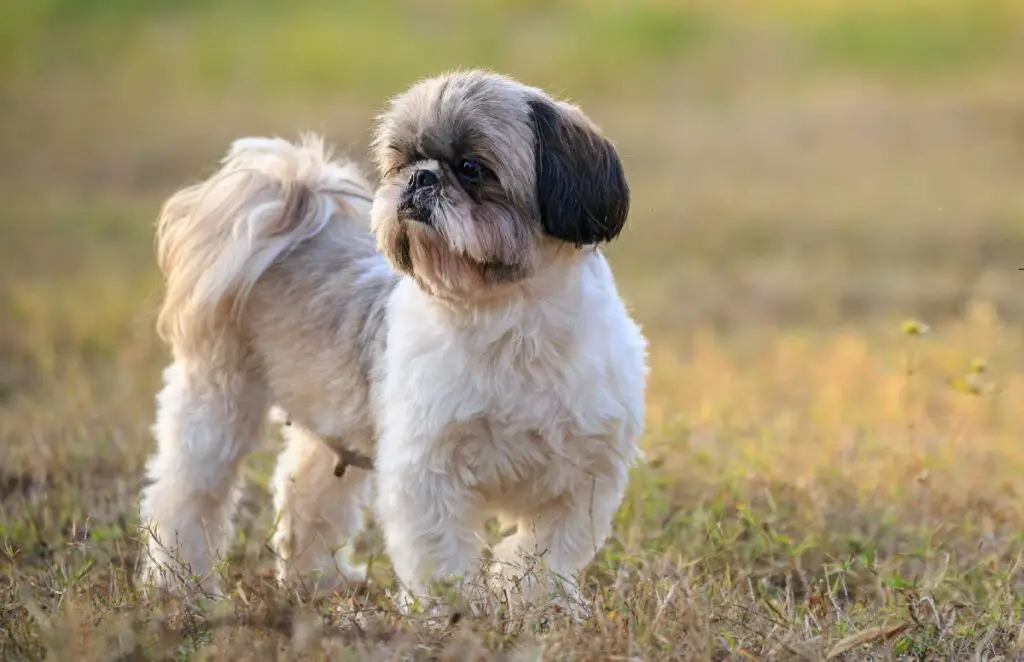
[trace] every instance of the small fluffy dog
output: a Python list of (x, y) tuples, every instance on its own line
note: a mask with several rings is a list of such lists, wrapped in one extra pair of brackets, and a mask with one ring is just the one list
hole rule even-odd
[[(537, 556), (555, 576), (570, 578), (592, 558), (610, 531), (643, 430), (646, 340), (625, 309), (600, 245), (621, 233), (629, 207), (629, 190), (616, 149), (578, 108), (495, 72), (463, 71), (420, 81), (392, 102), (377, 124), (371, 149), (382, 179), (375, 195), (354, 164), (333, 158), (318, 138), (306, 137), (298, 144), (263, 137), (237, 140), (214, 175), (169, 197), (162, 210), (157, 233), (159, 263), (167, 282), (158, 331), (173, 351), (153, 428), (158, 444), (141, 500), (141, 522), (151, 532), (142, 579), (166, 586), (191, 580), (218, 591), (214, 565), (229, 543), (234, 488), (240, 463), (257, 444), (272, 404), (287, 414), (286, 443), (273, 478), (280, 577), (359, 578), (365, 569), (351, 565), (347, 544), (364, 526), (363, 508), (372, 501), (397, 577), (407, 592), (429, 596), (434, 581), (466, 578), (481, 555), (483, 524), (493, 514), (519, 527), (494, 548), (491, 569), (498, 581), (522, 583), (523, 555)], [(334, 473), (336, 458), (345, 451), (373, 457), (373, 471), (352, 467), (339, 478)]]

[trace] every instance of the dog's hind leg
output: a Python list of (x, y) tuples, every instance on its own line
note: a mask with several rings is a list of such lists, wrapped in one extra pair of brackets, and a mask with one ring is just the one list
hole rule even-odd
[(242, 460), (258, 443), (264, 420), (266, 397), (263, 383), (244, 370), (215, 370), (204, 364), (175, 363), (164, 371), (165, 386), (157, 397), (157, 416), (153, 431), (158, 444), (157, 452), (147, 463), (148, 484), (141, 494), (140, 524), (148, 535), (147, 548), (143, 553), (141, 580), (165, 587), (186, 587), (198, 583), (208, 592), (218, 592), (219, 584), (216, 563), (226, 552), (230, 539), (236, 477)]
[(335, 475), (336, 455), (320, 438), (298, 425), (282, 427), (286, 445), (278, 460), (272, 483), (277, 520), (273, 546), (278, 557), (278, 578), (283, 581), (303, 580), (315, 591), (328, 591), (347, 581), (360, 581), (365, 579), (366, 568), (351, 563), (352, 544), (365, 525), (364, 509), (368, 504), (372, 482), (372, 472), (350, 466), (340, 478)]

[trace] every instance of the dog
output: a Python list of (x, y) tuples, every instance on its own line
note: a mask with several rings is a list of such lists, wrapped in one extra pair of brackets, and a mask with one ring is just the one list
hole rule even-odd
[[(517, 529), (494, 547), (486, 574), (497, 588), (516, 586), (529, 601), (560, 585), (566, 588), (608, 538), (643, 434), (648, 342), (627, 311), (601, 247), (621, 234), (629, 212), (630, 190), (617, 149), (578, 107), (499, 73), (463, 69), (419, 81), (397, 96), (376, 120), (370, 149), (380, 178), (375, 191), (353, 161), (335, 157), (320, 137), (306, 134), (297, 142), (257, 137), (235, 140), (214, 174), (169, 196), (157, 222), (157, 254), (167, 286), (156, 329), (174, 355), (157, 398), (156, 453), (148, 461), (139, 517), (149, 536), (140, 579), (166, 588), (192, 582), (211, 592), (220, 591), (217, 563), (229, 544), (239, 465), (260, 439), (271, 408), (288, 421), (272, 484), (277, 520), (272, 540), (281, 581), (313, 578), (323, 590), (365, 577), (365, 567), (352, 563), (350, 542), (366, 526), (364, 510), (371, 506), (404, 596), (436, 596), (439, 581), (465, 581), (481, 557), (483, 524), (494, 515)], [(554, 580), (523, 581), (528, 559), (538, 559)], [(339, 457), (356, 454), (373, 462), (336, 472)]]

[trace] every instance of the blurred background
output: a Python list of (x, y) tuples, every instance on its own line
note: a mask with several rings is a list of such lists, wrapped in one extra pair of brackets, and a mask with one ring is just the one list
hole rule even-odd
[[(455, 67), (492, 67), (580, 103), (619, 146), (633, 190), (632, 218), (622, 238), (607, 248), (623, 292), (657, 349), (655, 395), (682, 388), (696, 333), (759, 333), (767, 329), (895, 328), (907, 316), (939, 324), (984, 301), (988, 314), (1013, 323), (1024, 318), (1024, 192), (1024, 3), (1018, 0), (631, 0), (434, 0), (387, 2), (372, 0), (29, 0), (0, 4), (0, 439), (0, 467), (50, 465), (75, 458), (101, 482), (104, 470), (126, 475), (140, 468), (160, 369), (168, 358), (152, 330), (162, 286), (153, 259), (153, 224), (160, 204), (173, 190), (208, 173), (232, 139), (252, 133), (296, 137), (304, 129), (320, 131), (362, 163), (373, 116), (417, 78)], [(136, 486), (131, 483), (112, 502), (122, 513)], [(677, 355), (684, 367), (669, 376), (668, 358)], [(100, 460), (118, 456), (128, 467)]]
[[(172, 189), (207, 172), (234, 137), (258, 132), (293, 137), (306, 128), (321, 131), (363, 163), (371, 120), (387, 99), (422, 76), (455, 67), (490, 66), (580, 102), (620, 147), (635, 194), (630, 228), (610, 250), (630, 299), (646, 323), (666, 329), (685, 324), (824, 323), (888, 315), (938, 317), (958, 314), (972, 297), (995, 302), (1001, 314), (1021, 318), (1024, 234), (1024, 6), (1019, 0), (744, 0), (412, 1), (328, 0), (34, 0), (6, 3), (0, 13), (0, 196), (0, 268), (5, 306), (14, 308), (3, 324), (4, 358), (29, 325), (57, 315), (56, 333), (78, 333), (138, 309), (156, 289), (151, 239), (157, 205)], [(121, 337), (97, 328), (94, 350)]]

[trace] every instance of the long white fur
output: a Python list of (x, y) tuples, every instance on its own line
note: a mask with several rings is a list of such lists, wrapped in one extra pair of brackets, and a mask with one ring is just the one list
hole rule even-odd
[[(557, 250), (536, 275), (487, 306), (454, 306), (429, 296), (412, 278), (395, 274), (375, 251), (367, 227), (369, 186), (354, 164), (333, 160), (318, 137), (307, 137), (300, 143), (254, 138), (236, 142), (216, 174), (168, 199), (158, 229), (160, 263), (169, 285), (158, 328), (174, 352), (153, 429), (159, 449), (148, 465), (140, 515), (151, 532), (142, 578), (168, 587), (195, 580), (211, 591), (220, 588), (215, 567), (230, 545), (233, 491), (240, 462), (256, 446), (272, 403), (298, 423), (286, 431), (286, 444), (273, 479), (279, 529), (274, 537), (282, 579), (310, 574), (335, 580), (362, 576), (363, 569), (349, 565), (346, 545), (364, 526), (362, 507), (371, 496), (373, 477), (352, 468), (343, 479), (334, 478), (331, 438), (373, 454), (375, 461), (375, 509), (397, 577), (410, 594), (430, 594), (433, 580), (466, 577), (480, 565), (482, 522), (495, 514), (519, 529), (495, 548), (491, 571), (501, 586), (551, 587), (545, 583), (521, 581), (525, 555), (538, 554), (553, 573), (572, 578), (605, 542), (624, 492), (643, 428), (646, 342), (622, 304), (606, 259), (598, 249)], [(306, 210), (290, 220), (288, 209)]]
[(486, 516), (496, 515), (519, 530), (495, 547), (495, 571), (519, 578), (518, 585), (533, 562), (521, 554), (540, 557), (549, 572), (571, 578), (604, 544), (627, 483), (628, 468), (638, 456), (636, 441), (643, 427), (643, 374), (634, 369), (644, 352), (644, 340), (620, 305), (605, 258), (593, 250), (559, 265), (557, 270), (578, 271), (578, 279), (555, 272), (536, 285), (544, 291), (526, 294), (499, 310), (460, 317), (437, 305), (409, 281), (400, 282), (389, 304), (388, 356), (380, 397), (381, 432), (377, 456), (378, 490), (377, 511), (396, 573), (416, 595), (428, 594), (427, 578), (459, 578), (476, 566), (481, 546), (478, 534)]
[[(216, 591), (220, 580), (214, 566), (230, 544), (233, 489), (240, 462), (261, 439), (270, 390), (266, 372), (275, 362), (255, 351), (243, 328), (261, 313), (274, 316), (274, 306), (257, 304), (255, 312), (245, 310), (251, 294), (266, 295), (256, 284), (276, 262), (288, 264), (288, 254), (318, 238), (326, 248), (354, 233), (357, 259), (373, 255), (372, 242), (365, 239), (371, 190), (356, 165), (333, 160), (319, 136), (309, 135), (298, 145), (279, 139), (249, 138), (234, 142), (217, 172), (205, 180), (174, 193), (163, 206), (157, 229), (158, 261), (167, 279), (167, 292), (158, 322), (159, 333), (172, 349), (175, 362), (164, 372), (165, 386), (157, 397), (157, 418), (152, 430), (159, 446), (147, 466), (148, 485), (143, 490), (140, 505), (142, 524), (150, 534), (141, 573), (144, 580), (167, 586), (193, 582)], [(314, 434), (295, 428), (286, 430), (286, 444), (272, 482), (280, 521), (274, 539), (282, 578), (306, 570), (360, 577), (363, 569), (348, 567), (345, 541), (363, 528), (362, 508), (368, 501), (369, 476), (355, 470), (342, 480), (333, 477), (333, 454)], [(312, 192), (306, 212), (282, 227), (288, 206), (302, 189)], [(302, 335), (268, 329), (268, 343), (301, 343)], [(294, 385), (278, 383), (276, 396), (288, 399), (306, 399)], [(332, 387), (312, 382), (308, 389), (329, 404)], [(314, 334), (326, 322), (305, 319)], [(292, 364), (297, 380), (303, 380), (303, 365)], [(288, 301), (278, 300), (283, 316), (292, 310)], [(333, 565), (326, 562), (340, 548)], [(344, 428), (347, 421), (338, 420), (335, 427)]]

